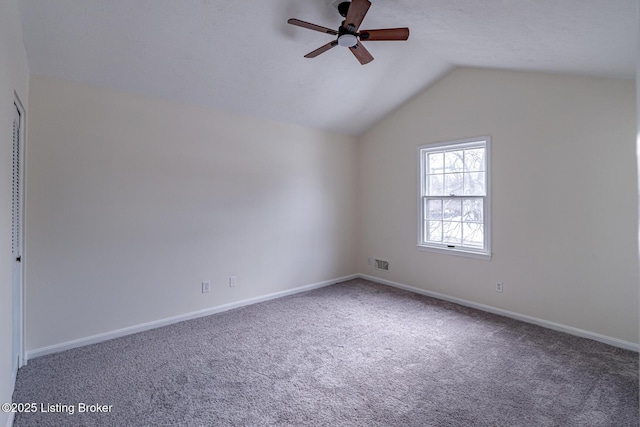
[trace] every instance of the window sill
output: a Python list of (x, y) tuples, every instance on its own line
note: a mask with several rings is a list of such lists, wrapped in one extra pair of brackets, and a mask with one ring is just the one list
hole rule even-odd
[(480, 259), (490, 261), (492, 257), (491, 253), (476, 252), (462, 249), (452, 248), (444, 248), (428, 246), (421, 245), (417, 245), (418, 250), (428, 252), (432, 252), (441, 254), (457, 256), (469, 258)]

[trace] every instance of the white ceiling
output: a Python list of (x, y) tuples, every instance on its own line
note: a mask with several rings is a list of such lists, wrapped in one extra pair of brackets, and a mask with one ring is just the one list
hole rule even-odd
[(635, 74), (636, 0), (374, 0), (361, 29), (409, 26), (411, 34), (407, 42), (369, 42), (365, 45), (376, 59), (363, 67), (346, 48), (337, 47), (311, 60), (302, 56), (332, 40), (332, 36), (286, 24), (290, 17), (337, 29), (343, 17), (324, 0), (19, 0), (30, 73), (159, 97), (181, 102), (346, 134), (359, 135), (410, 98), (424, 89), (455, 66), (487, 67), (633, 79)]

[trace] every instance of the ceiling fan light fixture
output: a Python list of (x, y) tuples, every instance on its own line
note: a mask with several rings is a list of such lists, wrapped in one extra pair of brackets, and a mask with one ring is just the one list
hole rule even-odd
[(352, 47), (356, 45), (357, 45), (358, 41), (357, 36), (352, 34), (343, 34), (338, 37), (338, 43), (340, 46), (347, 47)]

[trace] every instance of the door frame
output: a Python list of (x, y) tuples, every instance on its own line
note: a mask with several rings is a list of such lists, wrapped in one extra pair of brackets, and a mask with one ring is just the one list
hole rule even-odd
[[(24, 347), (24, 252), (24, 232), (25, 228), (24, 223), (25, 189), (25, 159), (26, 111), (17, 93), (14, 93), (14, 108), (18, 111), (19, 117), (18, 150), (20, 168), (19, 173), (19, 229), (19, 251), (20, 261), (16, 261), (12, 252), (12, 340), (11, 344), (12, 350), (12, 364), (16, 374), (18, 368), (24, 366), (26, 362)], [(13, 364), (13, 357), (17, 351), (17, 364)], [(13, 155), (13, 145), (12, 147), (12, 157)], [(13, 276), (17, 274), (17, 279)], [(13, 347), (17, 344), (17, 349)], [(16, 287), (16, 279), (18, 283)], [(17, 290), (17, 294), (13, 293)]]

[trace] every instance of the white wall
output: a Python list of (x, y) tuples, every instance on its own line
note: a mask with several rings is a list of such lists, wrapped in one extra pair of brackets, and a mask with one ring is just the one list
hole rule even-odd
[[(403, 284), (581, 329), (632, 343), (638, 343), (638, 279), (637, 219), (638, 199), (635, 156), (636, 119), (634, 82), (529, 73), (458, 68), (365, 134), (359, 143), (360, 183), (359, 217), (361, 226), (358, 266), (360, 272)], [(425, 143), (452, 140), (483, 135), (492, 135), (492, 194), (493, 260), (487, 261), (417, 251), (417, 146)], [(391, 259), (391, 272), (377, 273), (366, 262), (368, 255)], [(504, 294), (495, 293), (495, 281), (504, 281)]]
[[(28, 81), (29, 75), (16, 0), (0, 1), (0, 195), (0, 263), (0, 402), (10, 402), (13, 391), (14, 380), (12, 365), (12, 277), (11, 230), (12, 148), (12, 135), (13, 105), (16, 92), (26, 108), (28, 93)], [(8, 414), (0, 412), (0, 427), (8, 423)]]
[[(26, 347), (30, 350), (224, 304), (353, 274), (356, 239), (356, 140), (312, 130), (33, 76), (30, 83), (30, 118), (27, 173), (27, 292)], [(212, 280), (211, 294), (201, 294), (201, 281)], [(228, 288), (228, 277), (237, 275), (238, 287)]]
[[(637, 89), (640, 88), (640, 0), (636, 1), (636, 12), (637, 16), (636, 25), (636, 110), (637, 123), (636, 154), (637, 167), (640, 168), (640, 91)], [(638, 183), (638, 190), (640, 191), (640, 170), (637, 177)], [(640, 248), (640, 233), (637, 235), (639, 248)], [(638, 297), (640, 298), (640, 285), (639, 287)], [(640, 214), (638, 220), (640, 229)], [(638, 200), (640, 204), (640, 193), (639, 194)], [(640, 327), (640, 317), (639, 315), (638, 320)], [(639, 275), (636, 279), (640, 278), (640, 270)]]

